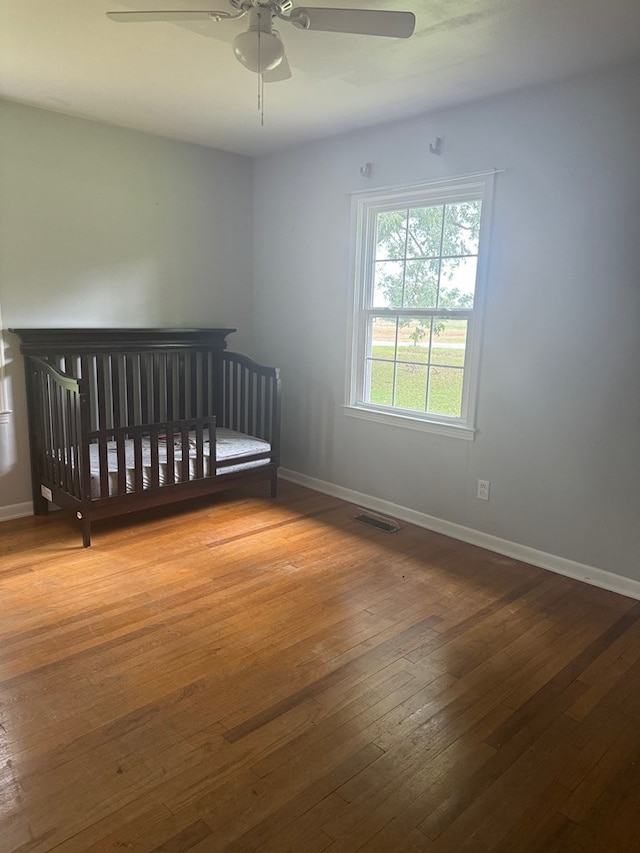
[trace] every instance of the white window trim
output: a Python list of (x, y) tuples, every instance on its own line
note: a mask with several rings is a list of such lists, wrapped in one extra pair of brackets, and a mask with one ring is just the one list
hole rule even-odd
[[(344, 411), (345, 415), (394, 426), (414, 429), (472, 441), (476, 433), (475, 424), (485, 296), (489, 259), (489, 241), (492, 213), (492, 205), (496, 171), (433, 181), (407, 187), (390, 188), (352, 193), (350, 242), (351, 248), (350, 277), (353, 289), (348, 326), (349, 334), (347, 349), (349, 354)], [(469, 333), (463, 391), (462, 419), (377, 406), (363, 400), (363, 374), (362, 365), (366, 348), (366, 322), (365, 291), (370, 278), (370, 267), (372, 256), (373, 222), (378, 212), (412, 206), (437, 204), (466, 195), (481, 197), (483, 205), (479, 241), (479, 247), (473, 317)]]

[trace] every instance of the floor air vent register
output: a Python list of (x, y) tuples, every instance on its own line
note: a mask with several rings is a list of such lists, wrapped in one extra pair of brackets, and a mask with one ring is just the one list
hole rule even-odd
[(398, 532), (401, 528), (398, 522), (393, 518), (375, 513), (369, 510), (359, 508), (359, 512), (354, 518), (355, 521), (369, 526), (386, 533), (393, 533)]

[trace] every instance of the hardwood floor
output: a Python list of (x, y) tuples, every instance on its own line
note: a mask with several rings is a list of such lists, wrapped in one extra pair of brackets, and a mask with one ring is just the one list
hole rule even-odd
[(102, 853), (120, 850), (152, 853), (396, 851), (434, 853), (630, 853), (640, 850), (640, 603), (410, 526), (391, 536), (354, 522), (355, 507), (283, 482), (279, 499), (226, 495), (183, 511), (97, 525), (92, 549), (82, 550), (77, 530), (60, 518), (22, 519), (0, 527), (0, 853)]

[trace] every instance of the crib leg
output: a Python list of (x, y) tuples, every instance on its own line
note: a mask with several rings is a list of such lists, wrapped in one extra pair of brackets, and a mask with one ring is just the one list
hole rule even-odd
[(277, 498), (277, 490), (278, 486), (277, 475), (275, 475), (271, 478), (270, 485), (270, 498)]
[(83, 548), (87, 548), (91, 546), (91, 528), (90, 519), (88, 513), (77, 512), (76, 515), (82, 526)]
[(34, 515), (47, 515), (49, 512), (49, 502), (39, 492), (35, 493), (34, 491), (33, 501), (33, 505)]

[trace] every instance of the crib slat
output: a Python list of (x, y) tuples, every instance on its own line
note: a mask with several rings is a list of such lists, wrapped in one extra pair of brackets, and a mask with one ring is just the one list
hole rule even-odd
[(149, 438), (150, 446), (150, 488), (156, 488), (159, 486), (159, 446), (158, 448), (160, 428), (157, 426), (153, 426), (150, 430)]
[(230, 362), (226, 360), (223, 363), (223, 408), (222, 413), (224, 426), (230, 428), (232, 427), (231, 418), (231, 393), (230, 389), (231, 383), (231, 374), (232, 366)]
[(57, 485), (64, 489), (65, 481), (65, 452), (61, 410), (60, 389), (56, 384), (53, 389), (54, 401), (54, 413), (55, 417), (54, 426), (54, 430), (56, 453), (56, 461), (57, 465), (56, 480)]
[(107, 448), (107, 440), (105, 437), (101, 437), (98, 441), (98, 455), (99, 469), (100, 491), (100, 497), (109, 497), (108, 463)]
[(40, 396), (39, 404), (42, 412), (43, 440), (44, 453), (42, 455), (43, 475), (47, 483), (53, 483), (53, 475), (52, 466), (53, 462), (52, 453), (51, 430), (51, 418), (50, 381), (48, 375), (42, 378), (39, 390)]
[(257, 389), (256, 398), (256, 409), (257, 413), (255, 430), (254, 434), (259, 436), (263, 434), (263, 423), (264, 401), (264, 389), (265, 377), (259, 374), (256, 378)]
[(239, 392), (239, 423), (238, 427), (239, 431), (246, 433), (248, 430), (246, 422), (247, 412), (247, 403), (246, 399), (247, 391), (247, 372), (246, 368), (239, 364), (240, 383)]
[(226, 424), (230, 429), (234, 429), (234, 398), (233, 389), (235, 373), (233, 362), (228, 362), (227, 367), (228, 383), (226, 389), (227, 400), (226, 401)]
[(167, 391), (167, 409), (166, 420), (168, 421), (176, 419), (175, 402), (175, 394), (174, 389), (176, 372), (175, 368), (176, 356), (172, 351), (167, 354), (167, 371), (166, 375)]
[(106, 417), (106, 388), (105, 365), (105, 357), (101, 355), (96, 357), (97, 383), (98, 429), (106, 429), (108, 425)]
[(133, 360), (136, 356), (130, 352), (123, 355), (124, 363), (124, 372), (126, 392), (126, 421), (127, 425), (132, 425), (136, 423), (135, 412), (135, 393), (134, 370), (134, 365)]
[(55, 479), (56, 485), (60, 487), (62, 484), (62, 466), (61, 454), (64, 449), (61, 440), (59, 401), (58, 387), (54, 385), (52, 390), (53, 406), (53, 417), (52, 421), (53, 425), (54, 455), (55, 463)]
[(202, 479), (204, 475), (203, 448), (203, 425), (199, 420), (195, 426), (195, 441), (196, 445), (195, 474), (195, 479)]
[(201, 375), (201, 395), (200, 397), (201, 409), (198, 416), (205, 416), (212, 412), (210, 395), (209, 378), (210, 374), (209, 367), (209, 352), (203, 351), (201, 354), (201, 362), (202, 366)]
[(70, 394), (67, 389), (61, 388), (61, 399), (63, 412), (65, 441), (66, 449), (66, 489), (73, 495), (75, 490), (73, 458), (73, 439), (71, 429), (71, 417)]
[(185, 482), (191, 480), (190, 471), (190, 455), (189, 428), (183, 423), (180, 428), (181, 436), (182, 468), (182, 481)]
[(71, 494), (75, 494), (75, 477), (74, 452), (73, 421), (71, 395), (69, 389), (62, 389), (63, 406), (65, 425), (65, 432), (67, 448), (67, 476), (68, 490)]
[(64, 395), (69, 447), (69, 480), (71, 493), (75, 496), (79, 496), (78, 486), (77, 441), (75, 425), (74, 396), (68, 389), (65, 389)]
[(238, 431), (242, 431), (241, 421), (242, 405), (242, 365), (238, 362), (235, 363), (234, 378), (234, 406), (233, 429)]
[(228, 411), (227, 415), (229, 428), (233, 429), (235, 426), (235, 408), (234, 403), (235, 393), (234, 395), (235, 377), (236, 372), (232, 361), (229, 364), (229, 385), (227, 390), (228, 398)]
[(58, 386), (54, 384), (53, 391), (53, 421), (56, 473), (55, 482), (60, 487), (64, 487), (64, 454), (65, 450), (60, 407), (60, 390)]
[(189, 385), (189, 396), (188, 417), (198, 417), (198, 394), (197, 383), (199, 354), (194, 352), (189, 355), (190, 368), (189, 373), (190, 380)]
[(116, 446), (117, 468), (117, 485), (118, 495), (125, 495), (127, 490), (126, 477), (126, 440), (124, 434), (119, 433), (115, 435)]
[(120, 356), (114, 355), (111, 360), (111, 383), (113, 411), (113, 427), (119, 427), (125, 425), (126, 421), (122, 416), (121, 380), (120, 373)]
[(172, 485), (176, 482), (175, 473), (175, 440), (174, 438), (175, 428), (172, 422), (171, 424), (167, 424), (166, 433), (166, 439), (167, 445), (166, 449), (167, 453), (167, 484)]
[(266, 406), (265, 412), (266, 424), (266, 435), (264, 436), (267, 441), (271, 442), (274, 405), (273, 394), (273, 383), (268, 381), (267, 385)]
[(162, 379), (160, 412), (158, 422), (163, 422), (169, 418), (167, 409), (168, 405), (168, 353), (160, 353), (161, 365), (161, 375)]
[(184, 353), (180, 353), (178, 357), (179, 370), (178, 395), (179, 404), (178, 415), (178, 419), (184, 419), (186, 416), (186, 385), (186, 357)]
[(217, 474), (217, 447), (216, 424), (216, 417), (210, 420), (208, 425), (209, 443), (209, 476), (215, 477)]
[(256, 423), (255, 425), (256, 415), (256, 404), (255, 404), (257, 392), (257, 381), (259, 377), (254, 374), (249, 374), (249, 395), (248, 404), (249, 418), (247, 428), (247, 432), (252, 435), (255, 435)]
[(42, 405), (46, 405), (48, 434), (47, 437), (47, 446), (49, 453), (49, 475), (51, 483), (55, 484), (57, 480), (56, 446), (55, 433), (55, 410), (54, 387), (50, 378), (46, 376), (46, 394)]
[(152, 402), (153, 422), (156, 423), (160, 421), (160, 392), (161, 386), (160, 367), (159, 356), (154, 353), (151, 357), (152, 367)]
[(81, 448), (82, 436), (81, 405), (80, 397), (76, 395), (73, 399), (74, 415), (74, 443), (75, 451), (76, 485), (76, 496), (82, 499), (82, 446)]
[[(83, 497), (83, 429), (82, 412), (83, 404), (82, 400), (79, 396), (74, 399), (76, 428), (76, 435), (77, 489), (78, 489), (77, 496)], [(85, 395), (85, 404), (88, 411), (89, 409), (87, 397)]]
[(79, 357), (79, 368), (78, 376), (83, 378), (88, 382), (89, 390), (89, 398), (88, 402), (90, 417), (90, 422), (93, 428), (96, 428), (98, 423), (97, 416), (97, 404), (95, 390), (96, 386), (95, 375), (93, 371), (94, 363), (94, 358), (84, 354)]
[(73, 495), (80, 495), (77, 491), (77, 472), (78, 470), (75, 456), (77, 444), (74, 425), (75, 420), (74, 413), (74, 395), (67, 389), (64, 390), (65, 413), (68, 448), (69, 491)]
[[(71, 494), (78, 499), (82, 499), (82, 461), (80, 451), (81, 434), (80, 423), (80, 401), (76, 394), (66, 388), (64, 392), (65, 412), (65, 418), (67, 426), (68, 442), (68, 488)], [(80, 362), (78, 357), (71, 353), (64, 356), (64, 372), (68, 375), (76, 378), (81, 376)]]
[(61, 460), (61, 481), (63, 488), (67, 491), (71, 489), (70, 454), (69, 439), (66, 419), (65, 406), (65, 389), (58, 385), (56, 392), (58, 397), (59, 411), (59, 421), (61, 448), (60, 458)]
[[(142, 446), (142, 437), (140, 433), (136, 432), (133, 439), (134, 445), (134, 489), (137, 491), (143, 491), (143, 469)], [(119, 461), (119, 477), (121, 469), (125, 469), (123, 464), (122, 467)]]

